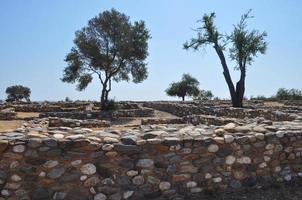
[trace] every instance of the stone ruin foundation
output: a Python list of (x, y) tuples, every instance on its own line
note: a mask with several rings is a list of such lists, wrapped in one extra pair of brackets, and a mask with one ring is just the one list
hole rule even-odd
[[(302, 118), (301, 112), (286, 112), (272, 109), (259, 117), (251, 117), (251, 111), (242, 110), (249, 113), (244, 117), (240, 114), (227, 114), (227, 117), (210, 115), (210, 113), (198, 113), (167, 119), (142, 119), (143, 124), (133, 128), (116, 129), (108, 126), (101, 130), (93, 130), (90, 126), (84, 127), (89, 120), (74, 120), (58, 118), (45, 118), (28, 121), (20, 128), (12, 132), (5, 132), (0, 134), (0, 183), (1, 195), (0, 200), (9, 199), (48, 199), (87, 200), (158, 199), (170, 199), (177, 200), (194, 198), (204, 191), (233, 191), (269, 185), (275, 182), (287, 182), (302, 181)], [(189, 110), (186, 105), (184, 110)]]

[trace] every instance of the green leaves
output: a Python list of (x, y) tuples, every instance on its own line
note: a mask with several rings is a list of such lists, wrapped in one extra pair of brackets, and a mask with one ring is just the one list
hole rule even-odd
[(212, 13), (208, 15), (206, 13), (203, 17), (202, 20), (198, 20), (197, 22), (202, 23), (202, 26), (194, 30), (197, 32), (197, 36), (196, 38), (192, 38), (189, 42), (185, 42), (184, 47), (184, 49), (188, 49), (193, 48), (194, 50), (198, 50), (201, 47), (211, 44), (216, 45), (220, 45), (219, 42), (222, 37), (217, 28), (214, 24), (214, 20), (216, 17), (215, 13)]
[(108, 93), (111, 89), (111, 80), (118, 81), (128, 81), (132, 80), (135, 84), (141, 82), (147, 78), (147, 70), (145, 61), (148, 55), (148, 41), (151, 37), (143, 21), (139, 21), (131, 23), (128, 16), (113, 9), (109, 11), (105, 11), (88, 21), (88, 25), (75, 33), (74, 46), (66, 56), (65, 61), (67, 62), (67, 66), (64, 70), (62, 81), (70, 83), (78, 82), (77, 89), (82, 90), (86, 88), (92, 80), (95, 74), (100, 80), (104, 89)]
[(249, 31), (247, 28), (247, 20), (251, 18), (250, 14), (251, 10), (249, 10), (246, 14), (242, 15), (240, 22), (238, 24), (234, 26), (234, 30), (233, 31), (228, 37), (228, 39), (232, 45), (229, 50), (231, 59), (236, 61), (238, 65), (238, 69), (243, 70), (245, 70), (246, 65), (250, 65), (253, 61), (253, 58), (257, 56), (258, 53), (264, 54), (267, 48), (267, 44), (265, 41), (267, 34), (266, 32), (261, 32), (261, 33), (257, 30), (252, 29), (254, 30)]
[(253, 58), (257, 56), (259, 53), (264, 54), (267, 48), (267, 44), (265, 41), (267, 34), (266, 32), (260, 32), (254, 29), (250, 31), (247, 28), (247, 20), (254, 17), (250, 16), (251, 11), (250, 9), (247, 13), (242, 15), (239, 24), (235, 25), (233, 30), (230, 35), (224, 35), (220, 34), (217, 28), (214, 23), (214, 20), (216, 16), (215, 13), (205, 14), (202, 19), (202, 20), (197, 21), (203, 24), (195, 30), (197, 33), (197, 37), (192, 39), (184, 44), (184, 49), (192, 49), (196, 50), (207, 45), (212, 45), (218, 47), (223, 50), (230, 44), (229, 52), (231, 60), (235, 60), (238, 64), (238, 68), (245, 68), (246, 64), (250, 65), (253, 61)]
[(198, 89), (199, 84), (198, 80), (188, 74), (183, 74), (182, 79), (181, 81), (172, 83), (170, 85), (166, 90), (167, 95), (172, 96), (182, 97), (184, 99), (185, 96), (197, 96), (199, 92), (199, 87)]
[(16, 86), (11, 86), (6, 89), (6, 94), (8, 95), (7, 97), (7, 101), (21, 101), (23, 99), (27, 99), (25, 100), (30, 101), (30, 96), (31, 92), (30, 88), (20, 85), (14, 85)]

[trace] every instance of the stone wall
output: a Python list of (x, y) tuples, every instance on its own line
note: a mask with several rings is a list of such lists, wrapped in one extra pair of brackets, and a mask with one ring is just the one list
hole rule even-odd
[(93, 128), (109, 127), (110, 125), (110, 121), (91, 119), (83, 120), (60, 118), (49, 118), (49, 127), (69, 127), (73, 128), (74, 127)]
[(239, 118), (241, 119), (246, 118), (251, 118), (262, 117), (269, 120), (278, 121), (290, 121), (295, 120), (296, 116), (289, 113), (282, 112), (278, 110), (272, 109), (274, 108), (269, 109), (261, 107), (257, 108), (250, 109), (244, 108), (236, 108), (230, 107), (226, 105), (217, 105), (213, 104), (209, 105), (207, 103), (197, 102), (191, 102), (187, 103), (179, 102), (145, 102), (143, 105), (146, 107), (152, 108), (158, 110), (167, 112), (177, 116), (181, 117), (189, 115), (211, 115), (220, 117)]
[(52, 117), (64, 118), (79, 119), (83, 119), (81, 120), (88, 119), (94, 119), (113, 118), (111, 119), (126, 117), (150, 117), (154, 116), (154, 110), (149, 108), (141, 108), (137, 109), (122, 110), (106, 111), (101, 111), (103, 112), (98, 111), (94, 111), (84, 112), (86, 111), (78, 112), (48, 112), (40, 113), (39, 117), (41, 118)]
[(0, 110), (0, 120), (12, 120), (16, 119), (17, 115), (17, 114), (14, 109), (8, 108), (6, 109)]
[(166, 126), (143, 126), (139, 129), (125, 131), (109, 130), (102, 132), (91, 132), (84, 134), (65, 132), (63, 128), (59, 131), (46, 133), (31, 131), (27, 133), (12, 132), (0, 135), (0, 182), (1, 200), (8, 199), (28, 199), (41, 200), (48, 199), (89, 200), (152, 199), (171, 199), (175, 200), (188, 199), (206, 190), (237, 190), (250, 187), (256, 187), (278, 181), (292, 181), (299, 180), (302, 175), (302, 133), (301, 124), (276, 123), (272, 125), (263, 124), (250, 126), (249, 129), (231, 123), (219, 128), (203, 126), (180, 125)]

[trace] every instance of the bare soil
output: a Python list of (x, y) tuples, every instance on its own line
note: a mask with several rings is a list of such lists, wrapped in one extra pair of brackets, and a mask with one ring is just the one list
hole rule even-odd
[(4, 132), (13, 131), (17, 128), (21, 127), (23, 122), (25, 121), (19, 120), (13, 120), (11, 121), (0, 121), (0, 132)]
[(34, 112), (17, 112), (17, 118), (20, 119), (37, 118), (38, 118), (40, 113)]

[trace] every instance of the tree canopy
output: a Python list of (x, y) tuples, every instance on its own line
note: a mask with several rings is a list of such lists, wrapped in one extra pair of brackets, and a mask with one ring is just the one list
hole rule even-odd
[(151, 37), (145, 25), (144, 21), (136, 21), (133, 23), (130, 22), (129, 17), (113, 9), (112, 10), (103, 12), (89, 21), (87, 26), (76, 32), (74, 42), (75, 45), (67, 55), (65, 59), (67, 66), (64, 71), (62, 81), (69, 83), (77, 83), (77, 90), (84, 90), (92, 80), (94, 76), (98, 77), (102, 85), (101, 102), (103, 108), (108, 101), (108, 95), (111, 90), (111, 81), (129, 81), (131, 80), (135, 83), (139, 83), (146, 79), (148, 74), (146, 64), (147, 66), (146, 59), (148, 55), (148, 41)]
[(210, 100), (214, 97), (213, 93), (209, 90), (200, 90), (198, 94), (195, 96), (194, 97), (195, 100)]
[[(215, 17), (216, 17), (215, 13), (205, 14), (201, 20), (197, 21), (202, 24), (202, 25), (196, 29), (197, 36), (184, 44), (184, 49), (191, 49), (197, 50), (203, 47), (208, 45), (212, 45), (218, 56), (220, 60), (223, 70), (223, 74), (227, 83), (232, 101), (233, 107), (243, 107), (242, 103), (244, 95), (245, 89), (246, 68), (249, 64), (250, 66), (258, 54), (264, 54), (268, 45), (265, 41), (267, 34), (266, 32), (260, 32), (257, 30), (248, 30), (247, 25), (247, 20), (253, 17), (250, 15), (251, 9), (246, 14), (242, 15), (240, 22), (236, 25), (234, 25), (233, 31), (228, 35), (223, 34), (219, 32), (214, 22)], [(235, 87), (231, 77), (225, 55), (226, 47), (229, 47), (229, 58), (237, 63), (236, 69), (240, 71), (240, 78)]]
[(20, 85), (17, 85), (13, 86), (7, 87), (6, 91), (7, 97), (7, 101), (9, 102), (16, 101), (20, 101), (24, 99), (27, 101), (30, 101), (30, 96), (31, 92), (30, 88)]
[(198, 89), (199, 84), (198, 80), (190, 75), (188, 74), (183, 74), (181, 81), (171, 83), (169, 87), (166, 90), (167, 95), (181, 97), (183, 101), (185, 100), (185, 96), (190, 96), (192, 97), (198, 95), (199, 91), (199, 87)]

